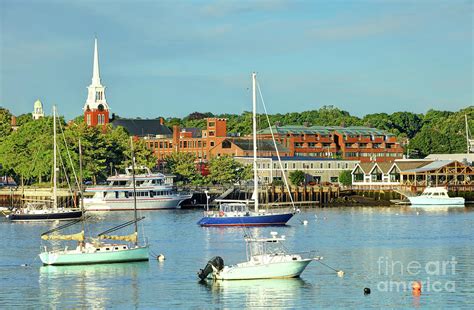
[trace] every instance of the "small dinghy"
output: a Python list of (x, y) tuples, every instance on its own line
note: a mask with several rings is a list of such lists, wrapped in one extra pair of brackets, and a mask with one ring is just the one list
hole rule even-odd
[(289, 253), (283, 245), (286, 236), (278, 236), (278, 232), (271, 232), (271, 238), (261, 238), (245, 237), (247, 257), (247, 261), (239, 263), (235, 265), (225, 266), (222, 258), (218, 256), (211, 259), (204, 268), (198, 272), (199, 279), (203, 280), (210, 277), (216, 280), (240, 280), (261, 279), (290, 278), (299, 277), (311, 261), (321, 259), (314, 256), (315, 252), (311, 251), (302, 253)]

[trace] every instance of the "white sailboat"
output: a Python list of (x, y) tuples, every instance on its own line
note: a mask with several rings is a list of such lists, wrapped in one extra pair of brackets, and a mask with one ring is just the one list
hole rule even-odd
[(210, 276), (216, 280), (246, 280), (261, 279), (292, 278), (299, 277), (311, 261), (322, 259), (316, 256), (314, 251), (299, 253), (291, 253), (286, 250), (282, 243), (286, 240), (285, 236), (278, 236), (278, 232), (271, 232), (271, 238), (263, 238), (245, 237), (247, 258), (247, 261), (228, 266), (224, 266), (223, 260), (219, 257), (215, 257), (209, 261), (205, 268), (198, 271), (198, 276), (203, 280)]
[(44, 221), (67, 220), (78, 219), (83, 216), (83, 210), (76, 208), (62, 208), (58, 207), (57, 190), (57, 154), (56, 111), (56, 107), (53, 105), (53, 173), (53, 183), (52, 206), (51, 208), (49, 204), (42, 202), (28, 202), (25, 206), (15, 209), (10, 213), (5, 216), (11, 221)]
[[(85, 264), (114, 263), (140, 261), (145, 261), (149, 260), (149, 244), (140, 245), (138, 238), (138, 222), (144, 218), (137, 218), (136, 197), (135, 198), (134, 219), (98, 234), (98, 237), (86, 242), (84, 231), (84, 220), (82, 220), (82, 231), (78, 233), (69, 235), (51, 234), (79, 222), (79, 221), (72, 222), (46, 232), (40, 237), (44, 240), (69, 240), (78, 242), (76, 248), (72, 249), (65, 248), (60, 250), (48, 250), (46, 245), (43, 252), (39, 254), (40, 258), (44, 265), (72, 265)], [(109, 235), (113, 232), (128, 226), (134, 224), (134, 233), (127, 235)], [(135, 158), (133, 150), (133, 141), (131, 138), (132, 152), (132, 171), (134, 179), (135, 163)], [(122, 241), (128, 243), (111, 243), (105, 242), (102, 240), (113, 240)], [(134, 197), (136, 192), (134, 185)], [(82, 185), (81, 187), (81, 198), (82, 196)]]

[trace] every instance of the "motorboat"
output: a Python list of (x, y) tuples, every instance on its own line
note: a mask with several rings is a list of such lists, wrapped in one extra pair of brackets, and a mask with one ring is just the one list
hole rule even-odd
[(322, 259), (316, 256), (314, 251), (299, 253), (291, 253), (282, 245), (286, 239), (284, 235), (278, 236), (278, 232), (271, 232), (271, 237), (265, 238), (245, 237), (246, 247), (247, 261), (228, 266), (225, 266), (222, 258), (218, 256), (211, 259), (204, 268), (198, 272), (199, 279), (203, 280), (209, 277), (215, 280), (242, 280), (263, 279), (286, 278), (292, 278), (299, 277), (311, 261)]
[(463, 207), (465, 204), (465, 199), (462, 197), (449, 197), (448, 190), (444, 187), (428, 187), (424, 189), (421, 195), (412, 197), (407, 197), (413, 207), (420, 206), (426, 206), (430, 205), (435, 206), (454, 206)]
[[(163, 174), (159, 173), (152, 173), (148, 167), (137, 167), (137, 173), (135, 177), (137, 210), (144, 210), (174, 209), (179, 208), (182, 202), (193, 197), (188, 193), (179, 193), (174, 186), (167, 181), (168, 178)], [(86, 188), (85, 192), (94, 193), (93, 197), (84, 199), (85, 211), (129, 211), (134, 209), (134, 202), (133, 185), (131, 171), (131, 167), (127, 167), (124, 174), (120, 174), (107, 178), (108, 184), (104, 186), (97, 186)]]

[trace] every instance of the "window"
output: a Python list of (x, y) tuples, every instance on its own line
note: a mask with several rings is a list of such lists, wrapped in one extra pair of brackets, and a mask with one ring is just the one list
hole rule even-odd
[(222, 148), (229, 149), (227, 148), (231, 148), (231, 144), (230, 141), (226, 140), (225, 139), (222, 143)]
[(215, 127), (215, 122), (209, 122), (209, 127)]
[(210, 141), (210, 146), (213, 147), (214, 145), (214, 141)]

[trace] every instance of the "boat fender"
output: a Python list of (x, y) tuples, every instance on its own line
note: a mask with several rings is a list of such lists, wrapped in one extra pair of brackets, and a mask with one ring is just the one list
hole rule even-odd
[(206, 279), (209, 274), (213, 272), (213, 269), (220, 271), (224, 268), (224, 262), (222, 258), (218, 256), (215, 256), (209, 260), (204, 269), (200, 269), (198, 273), (197, 272), (198, 277), (202, 280)]
[(224, 212), (223, 211), (219, 211), (219, 216), (222, 217), (224, 216)]
[(364, 287), (364, 295), (369, 295), (371, 293), (371, 289), (366, 287), (365, 289)]

